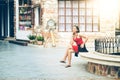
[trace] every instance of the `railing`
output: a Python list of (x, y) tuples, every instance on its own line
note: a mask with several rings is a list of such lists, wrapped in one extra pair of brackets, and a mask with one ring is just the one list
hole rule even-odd
[(95, 39), (95, 51), (106, 54), (111, 54), (120, 55), (120, 37), (110, 37), (106, 38), (103, 38)]

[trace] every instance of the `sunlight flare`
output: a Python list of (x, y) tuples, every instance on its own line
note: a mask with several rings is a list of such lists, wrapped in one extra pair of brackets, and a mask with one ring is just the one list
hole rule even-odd
[(115, 17), (118, 13), (118, 7), (119, 9), (118, 5), (119, 7), (118, 2), (119, 4), (118, 0), (100, 0), (99, 2), (100, 14), (103, 18), (107, 18), (107, 19)]

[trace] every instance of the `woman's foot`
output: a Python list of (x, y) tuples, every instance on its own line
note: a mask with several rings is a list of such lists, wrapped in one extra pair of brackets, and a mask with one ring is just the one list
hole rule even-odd
[(71, 67), (71, 65), (67, 65), (67, 66), (64, 67), (66, 68)]
[(59, 61), (62, 63), (66, 63), (66, 62), (62, 60), (63, 61)]

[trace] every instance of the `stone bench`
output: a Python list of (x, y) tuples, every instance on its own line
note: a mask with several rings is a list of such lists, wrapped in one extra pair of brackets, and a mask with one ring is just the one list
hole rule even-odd
[(27, 46), (28, 44), (28, 42), (21, 41), (13, 40), (9, 40), (9, 43), (12, 43), (24, 46)]
[(92, 73), (105, 76), (109, 76), (115, 78), (120, 78), (120, 56), (112, 55), (104, 54), (96, 52), (90, 52), (86, 53), (81, 53), (79, 54), (81, 57), (82, 58), (87, 61), (88, 61), (88, 63), (87, 70)]
[(90, 52), (86, 53), (81, 53), (79, 54), (81, 57), (89, 62), (91, 62), (101, 64), (112, 66), (119, 66), (120, 68), (120, 56), (112, 55), (104, 54), (96, 52)]

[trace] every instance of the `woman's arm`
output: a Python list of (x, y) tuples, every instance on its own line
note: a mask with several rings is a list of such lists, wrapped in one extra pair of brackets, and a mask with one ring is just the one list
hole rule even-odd
[(83, 35), (79, 34), (79, 38), (80, 37), (84, 38), (84, 41), (82, 45), (80, 46), (83, 48), (85, 43), (88, 41), (88, 37)]
[(84, 35), (79, 34), (79, 37), (81, 37), (85, 39), (84, 42), (85, 44), (88, 40), (88, 37)]
[(71, 46), (73, 43), (74, 42), (72, 37), (71, 36), (70, 42)]
[(82, 36), (85, 40), (84, 39), (84, 44), (88, 41), (88, 37), (87, 36), (83, 36), (82, 34)]

